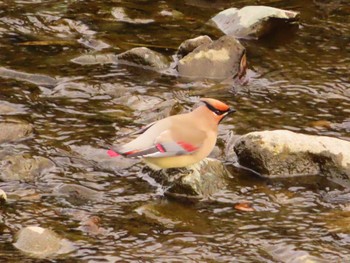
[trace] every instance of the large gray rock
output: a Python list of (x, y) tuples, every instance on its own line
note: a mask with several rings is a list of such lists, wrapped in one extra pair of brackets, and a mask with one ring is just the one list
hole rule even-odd
[(21, 155), (7, 156), (0, 161), (0, 180), (5, 181), (14, 181), (18, 180), (23, 181), (32, 181), (38, 176), (39, 176), (46, 171), (55, 167), (54, 163), (48, 159), (39, 156), (31, 157), (23, 154), (19, 154)]
[(299, 18), (299, 12), (290, 11), (266, 6), (247, 6), (240, 9), (234, 8), (230, 8), (223, 11), (211, 18), (210, 23), (215, 26), (227, 35), (230, 35), (239, 38), (259, 38), (273, 31), (277, 27), (286, 25), (289, 22), (296, 22)]
[(168, 185), (166, 194), (176, 197), (193, 198), (199, 199), (202, 198), (206, 198), (219, 191), (225, 188), (226, 184), (226, 180), (230, 177), (230, 173), (226, 168), (221, 161), (210, 158), (205, 158), (200, 162), (188, 168), (174, 169), (170, 169), (158, 171), (154, 171), (149, 175), (159, 182), (160, 182), (164, 185)]
[(334, 178), (350, 179), (350, 142), (332, 137), (308, 135), (293, 132), (285, 130), (276, 130), (274, 131), (266, 131), (249, 133), (241, 137), (235, 144), (234, 149), (238, 157), (239, 163), (267, 177), (282, 177), (287, 176), (323, 174), (329, 175)]
[(33, 126), (30, 124), (23, 122), (19, 123), (1, 122), (0, 125), (0, 143), (14, 141), (25, 138), (31, 134), (33, 130)]
[(118, 62), (121, 63), (131, 64), (133, 65), (140, 66), (148, 68), (155, 70), (163, 70), (169, 67), (169, 62), (166, 57), (159, 53), (151, 50), (145, 47), (137, 47), (122, 53), (118, 55)]
[(23, 252), (31, 256), (39, 258), (45, 258), (55, 256), (62, 254), (68, 253), (74, 250), (73, 245), (67, 240), (63, 239), (54, 232), (48, 229), (36, 226), (29, 226), (24, 228), (23, 228), (17, 233), (15, 237), (16, 241), (13, 245), (18, 249)]
[(186, 77), (197, 79), (215, 79), (222, 80), (230, 77), (241, 76), (245, 74), (245, 49), (238, 40), (229, 36), (224, 36), (219, 39), (211, 43), (203, 44), (198, 47), (192, 52), (187, 55), (180, 60), (179, 59), (177, 70), (178, 68), (179, 75)]

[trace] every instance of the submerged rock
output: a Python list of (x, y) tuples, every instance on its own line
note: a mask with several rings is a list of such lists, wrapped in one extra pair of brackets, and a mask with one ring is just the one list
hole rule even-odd
[(7, 115), (18, 114), (25, 113), (25, 111), (23, 105), (16, 104), (10, 103), (6, 101), (0, 101), (0, 115)]
[(118, 56), (112, 53), (108, 53), (106, 54), (86, 55), (82, 55), (71, 60), (71, 62), (82, 65), (86, 65), (105, 64), (110, 64), (117, 63), (118, 61)]
[(136, 47), (138, 48), (134, 48), (122, 53), (117, 56), (119, 61), (117, 62), (122, 63), (129, 63), (133, 65), (145, 67), (150, 68), (154, 70), (161, 70), (165, 69), (169, 67), (169, 62), (166, 57), (159, 53), (151, 50), (145, 47)]
[(45, 86), (53, 86), (57, 85), (58, 81), (56, 79), (46, 75), (38, 74), (33, 74), (14, 70), (5, 68), (4, 67), (0, 67), (0, 77), (18, 80), (28, 82), (36, 85)]
[(32, 181), (38, 176), (39, 176), (47, 170), (51, 169), (55, 166), (53, 162), (48, 159), (38, 156), (32, 157), (22, 154), (18, 154), (20, 155), (7, 156), (0, 161), (0, 180), (5, 181), (14, 181), (18, 180), (23, 181)]
[(223, 189), (226, 185), (226, 180), (230, 175), (230, 174), (221, 161), (210, 158), (206, 158), (189, 168), (175, 169), (170, 169), (159, 171), (155, 171), (151, 173), (151, 177), (165, 185), (169, 185), (166, 194), (176, 197), (195, 198), (206, 198)]
[(86, 202), (87, 201), (92, 200), (101, 199), (102, 195), (100, 192), (93, 190), (81, 185), (73, 184), (62, 184), (58, 186), (53, 190), (55, 194), (56, 193), (67, 197), (67, 200), (74, 204), (82, 204)]
[(258, 172), (263, 176), (270, 177), (278, 177), (304, 175), (325, 174), (335, 178), (341, 178), (350, 179), (350, 142), (332, 137), (308, 135), (293, 132), (285, 130), (276, 130), (274, 131), (252, 132), (241, 137), (235, 144), (234, 149), (238, 157), (240, 164)]
[(261, 246), (262, 251), (263, 250), (273, 258), (276, 262), (291, 263), (325, 263), (329, 261), (321, 258), (313, 256), (307, 251), (301, 250), (297, 248), (293, 245), (284, 243), (278, 243), (276, 244), (265, 244)]
[(37, 226), (30, 226), (23, 228), (17, 233), (15, 237), (16, 241), (13, 245), (18, 249), (25, 253), (38, 258), (43, 258), (55, 256), (68, 253), (74, 250), (73, 245), (67, 240), (63, 239), (53, 231)]
[(179, 58), (181, 58), (185, 56), (189, 53), (191, 52), (198, 47), (204, 44), (209, 44), (213, 42), (211, 38), (209, 36), (205, 35), (203, 36), (201, 36), (194, 38), (186, 40), (180, 44), (177, 54)]
[(0, 125), (0, 143), (15, 141), (27, 137), (31, 134), (33, 130), (33, 126), (30, 124), (23, 122), (14, 123), (6, 122), (1, 122)]
[(207, 222), (199, 212), (198, 214), (198, 210), (192, 208), (187, 205), (184, 205), (180, 202), (173, 202), (166, 200), (162, 200), (153, 202), (143, 205), (135, 210), (136, 213), (145, 217), (147, 221), (153, 224), (155, 223), (167, 228), (182, 228), (192, 232), (198, 233), (209, 232), (211, 231), (211, 226), (207, 224)]
[(238, 38), (259, 38), (271, 32), (278, 27), (284, 26), (288, 23), (294, 22), (299, 19), (299, 12), (290, 11), (266, 6), (247, 6), (240, 9), (234, 8), (230, 8), (223, 11), (211, 18), (210, 22), (224, 33)]
[(135, 18), (133, 19), (128, 16), (125, 12), (125, 10), (121, 7), (116, 7), (112, 9), (111, 13), (115, 19), (119, 22), (121, 22), (133, 24), (146, 24), (154, 22), (154, 20), (152, 19), (147, 19)]
[(246, 66), (245, 55), (245, 49), (238, 40), (230, 36), (224, 36), (219, 39), (211, 43), (202, 44), (180, 60), (179, 59), (177, 70), (178, 68), (179, 75), (186, 77), (197, 79), (218, 79), (222, 80), (230, 77), (233, 78), (237, 76), (242, 77), (245, 73)]

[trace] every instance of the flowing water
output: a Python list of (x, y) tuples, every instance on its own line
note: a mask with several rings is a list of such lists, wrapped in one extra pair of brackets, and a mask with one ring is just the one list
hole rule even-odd
[[(310, 134), (325, 135), (350, 140), (350, 7), (347, 0), (309, 1), (292, 0), (230, 1), (185, 0), (181, 1), (127, 1), (99, 0), (89, 1), (15, 0), (0, 2), (0, 66), (3, 72), (0, 77), (0, 102), (8, 102), (17, 109), (13, 114), (0, 116), (0, 120), (18, 120), (34, 124), (34, 134), (28, 139), (0, 146), (10, 151), (48, 158), (55, 163), (55, 168), (43, 173), (32, 182), (1, 182), (0, 187), (8, 193), (10, 201), (0, 209), (0, 262), (37, 262), (13, 247), (14, 233), (24, 226), (37, 225), (51, 229), (74, 244), (74, 251), (51, 260), (62, 262), (307, 262), (350, 262), (350, 234), (347, 203), (332, 202), (323, 196), (344, 190), (342, 186), (320, 176), (278, 180), (262, 179), (227, 162), (233, 178), (228, 188), (208, 200), (192, 203), (164, 198), (162, 186), (154, 182), (142, 169), (142, 163), (123, 169), (95, 161), (105, 146), (119, 136), (152, 120), (190, 109), (199, 96), (219, 98), (238, 110), (220, 126), (221, 150), (230, 130), (237, 135), (259, 130), (284, 129)], [(223, 9), (256, 4), (301, 11), (300, 25), (297, 30), (282, 32), (259, 41), (249, 40), (241, 41), (247, 50), (249, 82), (245, 85), (236, 86), (206, 81), (189, 82), (174, 76), (125, 65), (102, 65), (84, 66), (72, 63), (72, 59), (84, 54), (119, 53), (138, 46), (145, 46), (170, 57), (183, 40), (205, 34), (217, 39), (221, 35), (204, 24), (209, 18)], [(94, 191), (84, 196), (64, 195), (62, 188), (68, 186), (82, 186)], [(123, 7), (131, 21), (118, 21), (112, 14), (112, 10)], [(254, 211), (245, 212), (234, 209), (235, 204), (244, 200), (251, 202)], [(141, 206), (156, 207), (158, 214), (149, 216), (139, 211)], [(90, 229), (85, 222), (99, 217), (98, 229)], [(17, 72), (13, 78), (6, 69)]]

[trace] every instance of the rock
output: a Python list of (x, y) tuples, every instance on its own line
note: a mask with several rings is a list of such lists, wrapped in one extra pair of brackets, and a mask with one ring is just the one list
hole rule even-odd
[(228, 36), (224, 36), (219, 39), (211, 43), (203, 44), (196, 48), (195, 50), (184, 57), (178, 62), (178, 73), (182, 76), (197, 79), (217, 79), (222, 80), (230, 77), (233, 78), (237, 76), (242, 77), (245, 73), (245, 48), (241, 45), (239, 41), (232, 37)]
[(41, 175), (46, 171), (53, 168), (55, 166), (53, 162), (48, 159), (39, 156), (31, 157), (24, 154), (18, 154), (20, 155), (7, 156), (0, 160), (0, 180), (5, 181), (14, 181), (18, 180), (27, 182), (32, 181), (37, 177)]
[(45, 258), (59, 255), (68, 253), (74, 250), (73, 245), (67, 240), (63, 239), (53, 231), (37, 226), (30, 226), (23, 228), (17, 233), (15, 237), (16, 241), (13, 245), (18, 249), (25, 253), (37, 258)]
[(266, 177), (281, 177), (301, 175), (312, 175), (321, 173), (329, 175), (333, 178), (350, 179), (350, 142), (332, 137), (308, 135), (293, 132), (285, 130), (276, 130), (274, 131), (252, 132), (241, 137), (236, 143), (234, 149), (238, 157), (239, 163), (257, 172)]
[(119, 63), (131, 64), (133, 65), (140, 66), (148, 68), (155, 70), (161, 70), (165, 69), (169, 67), (169, 62), (166, 57), (159, 53), (151, 50), (145, 47), (137, 47), (122, 53), (117, 56), (119, 61)]
[(308, 251), (301, 250), (297, 248), (294, 245), (281, 242), (280, 243), (272, 244), (262, 244), (261, 249), (265, 251), (267, 254), (271, 256), (273, 260), (277, 262), (290, 263), (325, 263), (329, 261), (321, 258), (310, 255)]
[(226, 179), (230, 177), (230, 174), (221, 161), (210, 158), (205, 158), (205, 159), (189, 168), (175, 169), (170, 169), (159, 171), (154, 171), (149, 175), (159, 182), (160, 182), (164, 185), (169, 185), (166, 194), (176, 197), (193, 198), (199, 199), (200, 198), (206, 198), (223, 189), (226, 185)]
[(129, 17), (128, 16), (125, 12), (125, 10), (121, 7), (115, 7), (114, 9), (113, 7), (111, 14), (112, 12), (113, 17), (119, 22), (121, 22), (133, 24), (146, 24), (154, 22), (154, 20), (152, 19), (143, 19), (137, 18), (133, 19)]
[(71, 62), (82, 65), (86, 65), (105, 64), (110, 64), (117, 63), (118, 61), (118, 56), (112, 53), (107, 53), (107, 54), (87, 55), (83, 55), (78, 57), (71, 60)]
[(5, 192), (5, 190), (4, 192), (1, 188), (0, 191), (0, 202), (6, 202), (7, 200), (7, 196)]
[(106, 43), (101, 40), (98, 40), (93, 38), (87, 37), (89, 38), (83, 37), (79, 39), (78, 42), (79, 43), (86, 47), (99, 51), (110, 47), (110, 45)]
[(193, 209), (187, 205), (185, 205), (180, 202), (173, 202), (165, 200), (160, 200), (143, 205), (135, 210), (136, 213), (145, 217), (147, 221), (153, 224), (155, 223), (167, 228), (181, 228), (196, 233), (211, 232), (211, 227), (198, 211)]
[(212, 18), (209, 23), (215, 26), (227, 35), (230, 35), (239, 38), (260, 38), (269, 33), (274, 29), (281, 26), (285, 26), (287, 23), (296, 22), (299, 18), (299, 12), (290, 11), (266, 6), (247, 6), (240, 9), (232, 8), (227, 9), (219, 13)]
[(15, 104), (4, 101), (0, 101), (0, 115), (7, 115), (18, 114), (25, 113), (25, 111), (23, 105)]
[(67, 197), (67, 200), (74, 204), (82, 204), (86, 203), (86, 201), (92, 200), (101, 199), (102, 195), (100, 192), (96, 191), (80, 185), (72, 184), (60, 184), (60, 185), (56, 187), (53, 191), (55, 193)]
[(196, 48), (204, 44), (209, 44), (213, 42), (211, 38), (209, 36), (205, 35), (203, 36), (201, 36), (194, 38), (186, 40), (180, 44), (177, 54), (179, 58), (181, 58), (185, 56)]
[(56, 79), (46, 75), (38, 74), (32, 74), (18, 71), (1, 67), (0, 68), (0, 77), (18, 80), (28, 82), (36, 85), (43, 86), (49, 86), (51, 87), (57, 85), (58, 81)]
[(0, 122), (0, 144), (2, 143), (19, 140), (29, 136), (31, 134), (33, 130), (33, 126), (30, 124), (23, 122), (14, 123), (6, 122)]

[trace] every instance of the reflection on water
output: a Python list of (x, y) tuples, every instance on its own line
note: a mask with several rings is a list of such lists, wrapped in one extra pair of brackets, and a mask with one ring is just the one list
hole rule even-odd
[[(119, 53), (136, 46), (147, 46), (170, 57), (183, 40), (203, 34), (219, 37), (218, 33), (205, 26), (205, 22), (213, 15), (224, 8), (256, 4), (252, 1), (169, 1), (2, 1), (0, 23), (1, 67), (3, 73), (0, 79), (0, 121), (25, 121), (34, 125), (35, 130), (30, 139), (0, 146), (0, 152), (24, 153), (48, 158), (56, 164), (55, 168), (30, 182), (1, 182), (0, 187), (9, 195), (9, 203), (1, 208), (0, 258), (4, 261), (23, 261), (26, 257), (12, 246), (13, 234), (23, 226), (36, 225), (50, 228), (75, 244), (76, 250), (61, 258), (96, 262), (139, 261), (256, 262), (344, 262), (349, 260), (349, 229), (346, 225), (347, 202), (333, 202), (326, 194), (342, 190), (340, 186), (321, 177), (274, 180), (266, 180), (229, 165), (233, 178), (226, 190), (205, 201), (191, 204), (162, 197), (162, 187), (143, 173), (141, 164), (115, 163), (105, 160), (101, 149), (119, 136), (154, 119), (190, 109), (197, 96), (212, 96), (225, 101), (239, 110), (221, 126), (220, 137), (224, 140), (230, 130), (239, 135), (258, 130), (273, 129), (286, 129), (313, 134), (332, 136), (349, 140), (350, 88), (349, 72), (350, 56), (349, 34), (350, 12), (347, 1), (260, 1), (259, 3), (302, 12), (300, 29), (255, 41), (243, 41), (251, 74), (246, 85), (221, 84), (210, 82), (186, 82), (176, 77), (124, 65), (76, 65), (70, 60), (83, 54)], [(249, 200), (255, 211), (244, 212), (234, 209), (235, 203)], [(98, 217), (93, 230), (86, 228), (86, 222)], [(123, 19), (117, 22), (116, 12), (124, 7)], [(8, 76), (14, 72), (23, 72), (15, 78)]]

